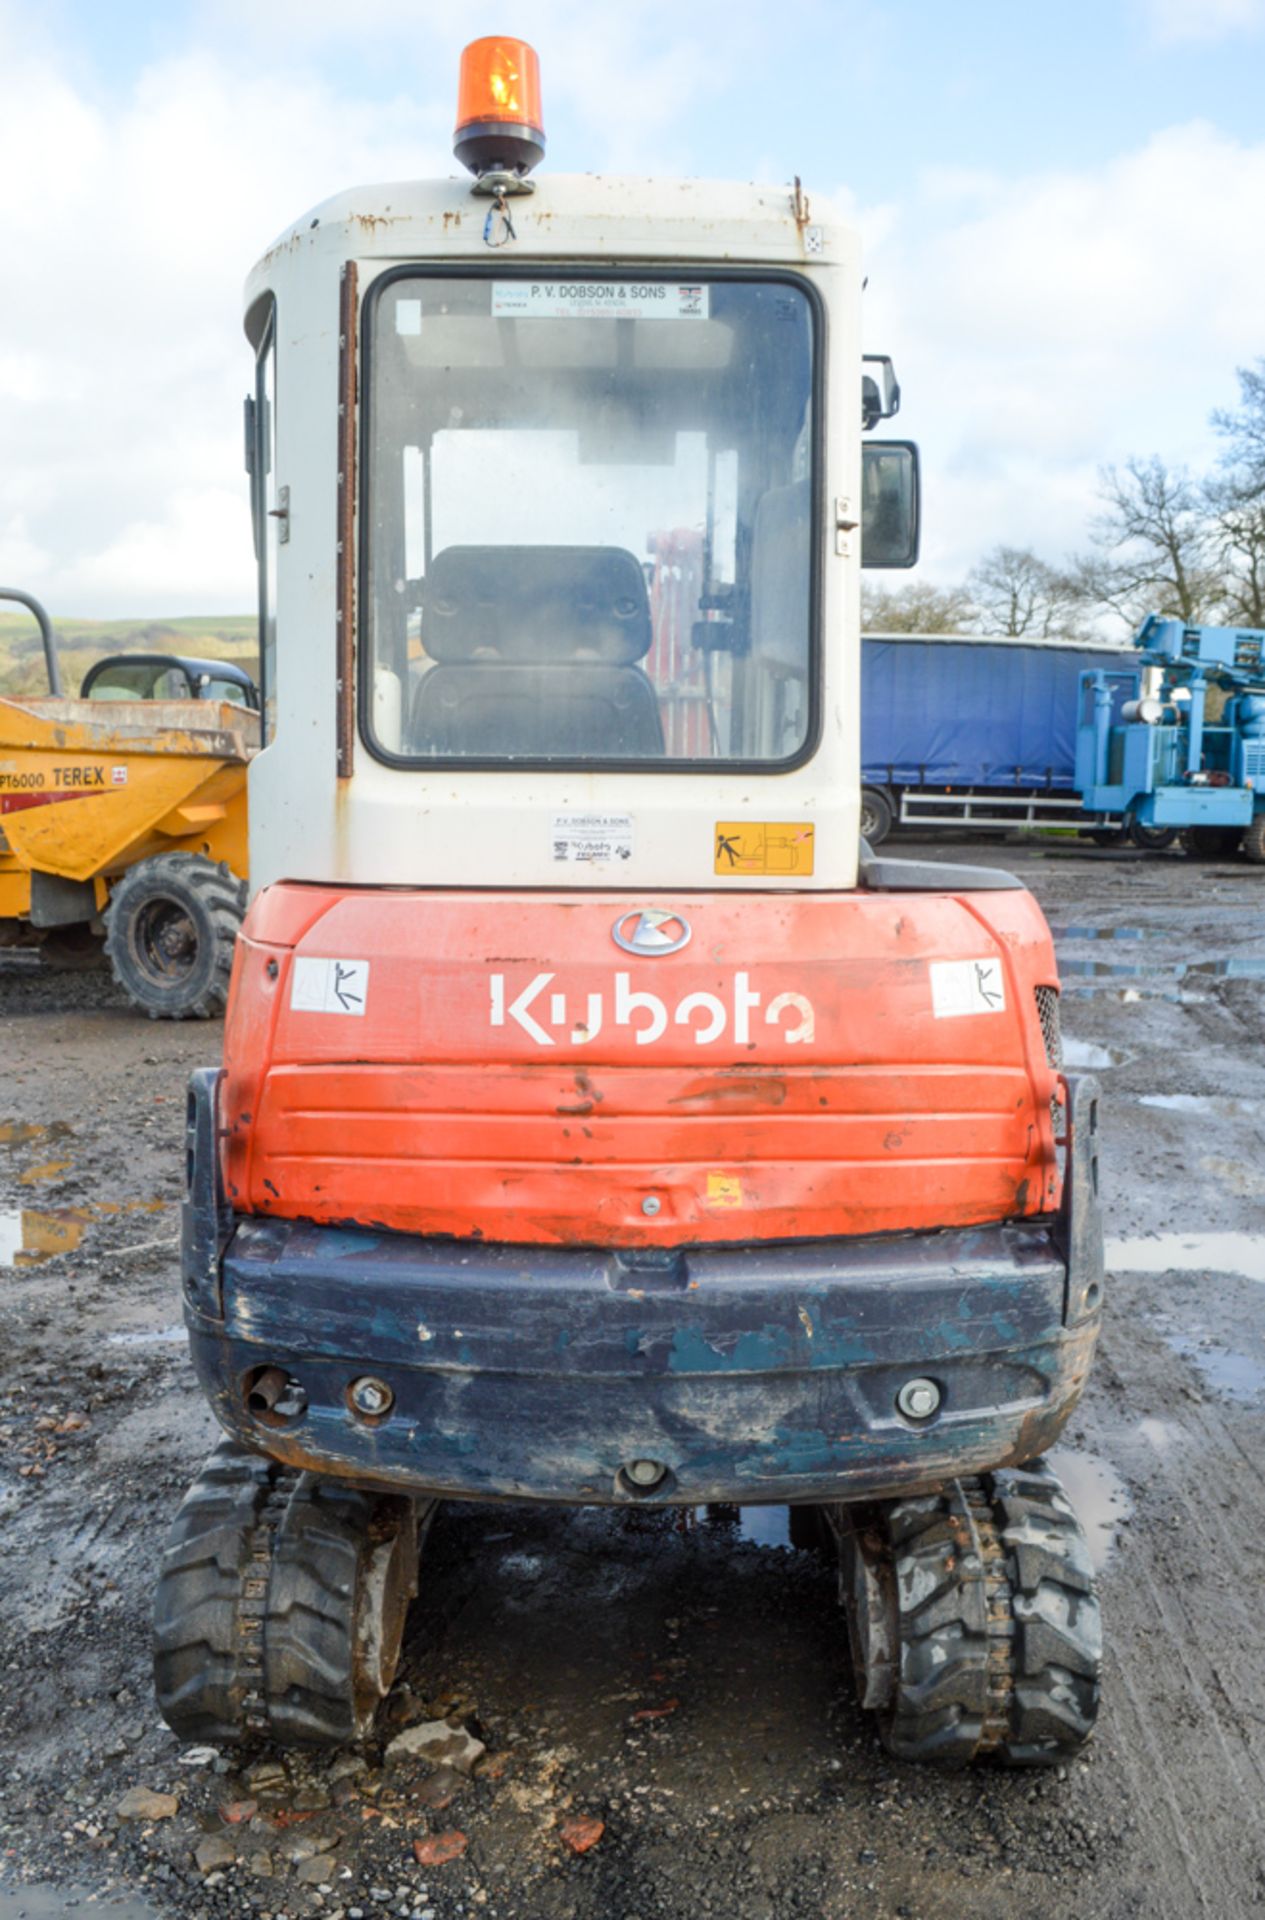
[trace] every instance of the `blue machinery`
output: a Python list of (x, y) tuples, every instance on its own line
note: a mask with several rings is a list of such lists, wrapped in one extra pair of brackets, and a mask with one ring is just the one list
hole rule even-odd
[[(1141, 664), (1127, 674), (1094, 669), (1081, 674), (1075, 779), (1087, 811), (1117, 813), (1142, 827), (1183, 829), (1192, 852), (1228, 853), (1241, 843), (1248, 858), (1265, 863), (1265, 631), (1193, 625), (1151, 614), (1142, 624), (1134, 643)], [(1147, 670), (1159, 670), (1158, 689), (1144, 693)]]

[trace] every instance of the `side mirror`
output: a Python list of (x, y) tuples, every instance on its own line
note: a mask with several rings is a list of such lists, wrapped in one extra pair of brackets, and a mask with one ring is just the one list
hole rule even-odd
[(918, 449), (912, 442), (864, 442), (862, 449), (861, 564), (865, 569), (895, 569), (912, 567), (918, 559), (920, 532), (920, 487)]

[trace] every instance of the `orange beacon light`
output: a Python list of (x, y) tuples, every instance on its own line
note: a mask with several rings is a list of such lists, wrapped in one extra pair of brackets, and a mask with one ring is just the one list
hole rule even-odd
[(526, 41), (491, 35), (468, 44), (461, 57), (457, 124), (454, 137), (454, 155), (479, 178), (488, 174), (508, 175), (520, 180), (542, 159), (545, 151), (538, 58)]

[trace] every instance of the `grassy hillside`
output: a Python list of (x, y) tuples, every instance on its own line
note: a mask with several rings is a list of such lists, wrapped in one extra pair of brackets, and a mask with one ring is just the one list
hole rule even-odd
[[(86, 672), (94, 662), (109, 655), (130, 652), (171, 652), (206, 658), (236, 660), (257, 677), (257, 623), (255, 615), (211, 615), (142, 620), (126, 619), (107, 621), (51, 617), (65, 692), (76, 694)], [(33, 618), (23, 610), (0, 613), (0, 696), (42, 694), (48, 692), (41, 636)]]

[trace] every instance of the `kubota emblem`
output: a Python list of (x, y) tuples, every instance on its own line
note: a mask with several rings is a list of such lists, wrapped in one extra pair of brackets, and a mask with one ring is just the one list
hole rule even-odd
[(682, 916), (663, 910), (650, 908), (632, 910), (620, 916), (612, 928), (613, 939), (621, 949), (637, 957), (662, 957), (678, 951), (687, 945), (693, 935), (690, 925)]

